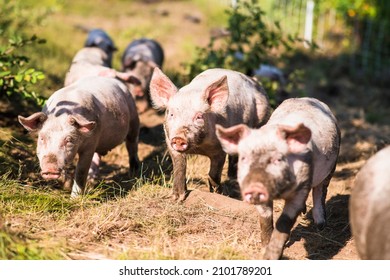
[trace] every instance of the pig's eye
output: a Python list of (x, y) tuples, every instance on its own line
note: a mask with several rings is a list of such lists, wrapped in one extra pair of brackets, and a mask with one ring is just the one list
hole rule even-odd
[(200, 113), (199, 113), (195, 116), (196, 120), (202, 120), (203, 119), (203, 115)]
[(66, 137), (64, 141), (66, 146), (70, 146), (73, 145), (73, 140), (74, 142), (73, 138), (69, 137)]
[(174, 116), (173, 112), (172, 112), (168, 110), (167, 109), (167, 113), (166, 111), (167, 116), (172, 117)]
[(201, 113), (197, 113), (194, 118), (194, 121), (200, 122), (204, 120), (203, 114)]
[(270, 161), (271, 163), (276, 165), (280, 164), (283, 160), (283, 157), (281, 156), (277, 156), (279, 157), (272, 158)]
[(246, 162), (247, 161), (247, 157), (245, 155), (241, 155), (243, 156), (240, 156), (239, 160), (242, 162)]

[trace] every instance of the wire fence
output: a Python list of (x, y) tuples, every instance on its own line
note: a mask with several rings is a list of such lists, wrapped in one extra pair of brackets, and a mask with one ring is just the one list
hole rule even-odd
[[(390, 1), (384, 0), (376, 0), (376, 3), (381, 5), (381, 15), (376, 17), (359, 17), (354, 11), (353, 7), (344, 11), (337, 10), (335, 7), (324, 7), (319, 1), (309, 0), (258, 0), (261, 6), (266, 13), (267, 18), (271, 21), (278, 21), (283, 31), (288, 34), (294, 35), (316, 44), (321, 52), (327, 55), (334, 56), (340, 59), (346, 60), (350, 74), (359, 77), (364, 76), (370, 78), (375, 78), (389, 80), (390, 76)], [(220, 0), (229, 5), (233, 6), (237, 4), (237, 0)]]

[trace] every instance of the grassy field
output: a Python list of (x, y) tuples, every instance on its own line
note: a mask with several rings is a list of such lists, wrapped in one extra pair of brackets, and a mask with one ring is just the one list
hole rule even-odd
[[(260, 232), (257, 215), (253, 208), (236, 199), (208, 193), (206, 185), (209, 159), (191, 156), (188, 166), (188, 184), (191, 192), (185, 203), (173, 203), (168, 198), (171, 186), (171, 162), (165, 151), (162, 128), (162, 115), (150, 110), (140, 116), (143, 127), (148, 128), (141, 134), (139, 153), (144, 172), (137, 180), (127, 176), (128, 161), (124, 145), (119, 146), (103, 158), (101, 177), (85, 197), (73, 199), (55, 183), (41, 181), (35, 150), (35, 136), (26, 134), (16, 120), (17, 114), (27, 115), (32, 112), (8, 111), (12, 104), (1, 103), (0, 133), (0, 259), (260, 259), (263, 246), (259, 240)], [(35, 67), (45, 72), (47, 78), (38, 86), (38, 93), (48, 96), (61, 87), (73, 56), (83, 45), (89, 28), (103, 28), (110, 34), (119, 49), (114, 58), (114, 68), (120, 69), (120, 58), (125, 47), (132, 39), (144, 36), (153, 38), (162, 43), (166, 57), (164, 69), (172, 78), (183, 73), (182, 63), (192, 61), (197, 46), (204, 46), (208, 43), (211, 29), (224, 26), (226, 19), (224, 12), (227, 1), (125, 1), (113, 0), (81, 1), (27, 0), (23, 5), (31, 5), (27, 12), (38, 15), (48, 13), (39, 24), (32, 25), (26, 32), (46, 39), (48, 43), (30, 49), (29, 54)], [(343, 139), (339, 163), (327, 198), (328, 227), (319, 233), (313, 225), (310, 211), (312, 204), (310, 197), (308, 203), (309, 214), (300, 216), (284, 254), (285, 259), (358, 259), (349, 227), (348, 214), (348, 201), (355, 174), (370, 155), (390, 142), (390, 129), (387, 123), (388, 111), (373, 110), (376, 104), (385, 103), (382, 98), (387, 96), (384, 89), (375, 85), (361, 85), (352, 80), (330, 59), (307, 55), (299, 55), (288, 68), (301, 67), (306, 71), (301, 88), (329, 104), (339, 120)], [(279, 201), (275, 206), (275, 215), (280, 214), (283, 204)], [(378, 121), (374, 123), (367, 122), (371, 113), (371, 118)], [(189, 19), (189, 15), (195, 17), (200, 23)], [(226, 180), (226, 169), (222, 178)]]
[[(143, 37), (153, 38), (160, 42), (164, 49), (166, 58), (164, 68), (168, 71), (180, 73), (183, 69), (181, 64), (190, 61), (195, 54), (195, 48), (208, 44), (210, 28), (224, 25), (226, 18), (224, 11), (228, 6), (221, 1), (212, 1), (213, 3), (204, 0), (186, 1), (157, 1), (153, 4), (147, 4), (149, 1), (106, 1), (102, 0), (94, 1), (44, 1), (39, 6), (32, 1), (25, 1), (26, 3), (30, 2), (37, 14), (48, 14), (41, 23), (31, 27), (30, 33), (46, 39), (47, 43), (38, 48), (34, 48), (33, 63), (40, 69), (44, 69), (48, 77), (45, 82), (43, 95), (48, 96), (55, 90), (62, 86), (64, 76), (74, 55), (84, 45), (88, 29), (97, 28), (102, 28), (111, 36), (118, 50), (113, 59), (113, 67), (119, 69), (121, 56), (126, 47), (133, 39)], [(192, 22), (187, 16), (192, 16), (201, 22), (199, 24)]]

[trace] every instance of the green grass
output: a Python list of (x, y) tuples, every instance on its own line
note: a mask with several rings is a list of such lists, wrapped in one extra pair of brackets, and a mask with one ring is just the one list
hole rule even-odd
[[(56, 90), (62, 87), (65, 75), (76, 52), (83, 46), (87, 34), (79, 28), (104, 28), (113, 39), (119, 50), (114, 56), (113, 65), (117, 70), (121, 67), (120, 58), (124, 49), (131, 40), (142, 37), (149, 37), (158, 40), (166, 48), (168, 53), (165, 64), (166, 69), (175, 69), (180, 72), (179, 66), (194, 55), (196, 46), (202, 41), (203, 45), (208, 42), (209, 34), (207, 29), (225, 25), (226, 19), (225, 9), (230, 7), (221, 1), (207, 1), (203, 0), (189, 1), (164, 1), (154, 4), (144, 4), (140, 1), (61, 1), (47, 0), (39, 2), (29, 0), (20, 2), (22, 7), (28, 7), (24, 13), (28, 11), (31, 15), (31, 21), (36, 22), (34, 18), (41, 17), (38, 23), (34, 23), (25, 31), (30, 35), (36, 34), (40, 38), (46, 39), (46, 44), (30, 46), (27, 51), (31, 59), (32, 66), (46, 73), (46, 79), (33, 88), (39, 94), (48, 97)], [(202, 25), (190, 24), (184, 20), (184, 14), (192, 14), (197, 15), (202, 14)], [(157, 10), (165, 10), (170, 13), (167, 17), (156, 15)], [(190, 36), (194, 36), (199, 39), (188, 42)], [(177, 39), (181, 37), (180, 41), (173, 41), (173, 33)], [(176, 48), (174, 53), (168, 52), (171, 47)], [(182, 26), (183, 20), (191, 29)]]
[[(45, 227), (44, 223), (49, 220), (56, 221), (67, 218), (73, 210), (78, 206), (66, 196), (51, 191), (22, 186), (19, 181), (10, 179), (4, 174), (0, 179), (0, 259), (20, 259), (27, 260), (64, 259), (67, 248), (64, 240), (53, 240), (49, 239), (43, 234), (33, 235)], [(30, 230), (25, 229), (30, 226)]]
[(59, 246), (51, 247), (41, 246), (38, 240), (30, 240), (22, 236), (10, 233), (6, 230), (0, 228), (0, 259), (5, 260), (39, 260), (64, 259), (64, 250)]
[[(0, 130), (0, 259), (92, 259), (98, 256), (111, 259), (258, 259), (262, 245), (259, 240), (260, 231), (256, 217), (234, 216), (230, 213), (217, 211), (210, 206), (200, 203), (192, 205), (172, 202), (169, 198), (172, 182), (165, 176), (167, 165), (166, 158), (145, 164), (145, 176), (133, 182), (119, 182), (106, 178), (83, 198), (70, 200), (69, 194), (37, 179), (39, 175), (39, 167), (34, 151), (35, 139), (11, 127)], [(192, 58), (197, 45), (208, 43), (209, 28), (223, 26), (226, 21), (224, 9), (228, 7), (223, 1), (196, 0), (192, 1), (162, 1), (156, 4), (145, 5), (138, 1), (63, 1), (45, 0), (40, 2), (27, 0), (32, 5), (31, 12), (38, 13), (44, 7), (53, 7), (52, 12), (40, 23), (27, 31), (47, 40), (47, 44), (30, 47), (28, 54), (36, 68), (44, 71), (47, 77), (44, 83), (39, 84), (36, 91), (48, 96), (62, 86), (64, 76), (76, 51), (83, 46), (87, 34), (75, 26), (81, 24), (86, 27), (102, 27), (112, 36), (119, 49), (114, 58), (114, 66), (119, 69), (121, 53), (132, 38), (143, 36), (153, 37), (161, 41), (167, 53), (165, 70), (172, 79), (180, 81), (180, 64)], [(189, 186), (197, 187), (207, 181), (208, 161), (203, 159), (190, 158), (188, 162), (192, 168), (188, 168)], [(323, 69), (316, 64), (300, 59), (303, 63), (317, 68), (308, 70), (312, 75), (311, 83), (315, 83), (325, 77)], [(182, 16), (187, 12), (201, 13), (203, 22), (199, 25), (186, 22)], [(173, 9), (168, 17), (156, 17), (155, 9)], [(375, 120), (379, 117), (373, 114), (365, 117)], [(150, 172), (152, 164), (160, 167)]]

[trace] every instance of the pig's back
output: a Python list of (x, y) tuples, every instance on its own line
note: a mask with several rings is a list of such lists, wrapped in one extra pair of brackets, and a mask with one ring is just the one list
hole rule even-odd
[(314, 98), (295, 98), (287, 99), (279, 105), (273, 113), (267, 125), (278, 125), (278, 124), (294, 126), (301, 123), (310, 128), (312, 135), (309, 145), (313, 152), (314, 171), (313, 176), (313, 186), (317, 185), (325, 179), (331, 171), (336, 162), (338, 155), (340, 143), (340, 132), (334, 115), (326, 104)]
[(217, 68), (206, 70), (199, 75), (187, 86), (189, 90), (192, 87), (196, 88), (204, 84), (203, 92), (206, 88), (205, 87), (225, 75), (226, 74), (229, 88), (229, 96), (227, 101), (226, 112), (229, 117), (225, 119), (227, 121), (221, 125), (227, 127), (242, 123), (246, 124), (251, 127), (258, 127), (266, 122), (269, 118), (270, 110), (269, 101), (264, 89), (255, 81), (249, 77), (239, 72), (226, 69)]
[(334, 140), (338, 135), (338, 131), (337, 122), (332, 112), (326, 104), (314, 98), (292, 98), (286, 100), (279, 105), (273, 113), (267, 124), (280, 124), (293, 126), (302, 123), (312, 131), (312, 139), (322, 150), (327, 151), (334, 145)]
[(90, 76), (98, 76), (98, 74), (106, 69), (105, 67), (106, 65), (104, 61), (107, 59), (107, 55), (100, 49), (96, 47), (87, 47), (78, 51), (74, 58), (73, 57), (72, 63), (66, 75), (64, 83), (65, 86), (68, 86), (81, 79)]
[(56, 92), (49, 98), (42, 112), (47, 113), (49, 118), (60, 122), (66, 120), (67, 115), (76, 114), (81, 115), (88, 120), (97, 122), (97, 126), (94, 132), (94, 139), (89, 141), (97, 141), (96, 151), (103, 154), (123, 142), (130, 129), (137, 129), (138, 118), (135, 103), (125, 85), (116, 79), (104, 77), (87, 77), (81, 79), (75, 83)]
[(98, 120), (104, 124), (113, 118), (116, 119), (119, 115), (125, 121), (127, 121), (136, 114), (136, 110), (135, 103), (125, 85), (116, 79), (105, 77), (91, 77), (83, 78), (74, 83), (55, 92), (48, 100), (43, 110), (45, 113), (58, 115), (62, 112), (71, 113), (79, 113), (91, 120)]
[(356, 177), (350, 200), (350, 212), (351, 228), (359, 254), (362, 259), (390, 259), (390, 172), (390, 145), (371, 157), (358, 173)]
[(47, 106), (55, 106), (56, 104), (65, 100), (71, 102), (74, 104), (88, 105), (91, 100), (100, 100), (97, 103), (104, 105), (108, 105), (112, 103), (121, 102), (130, 103), (132, 98), (126, 93), (128, 92), (125, 85), (121, 82), (113, 78), (98, 76), (87, 76), (89, 77), (84, 77), (74, 83), (55, 92), (47, 101)]
[(132, 41), (127, 47), (122, 58), (122, 62), (125, 62), (128, 57), (134, 57), (139, 56), (145, 60), (151, 60), (158, 64), (161, 69), (163, 62), (164, 58), (164, 54), (162, 48), (158, 42), (154, 40), (146, 38), (142, 38)]

